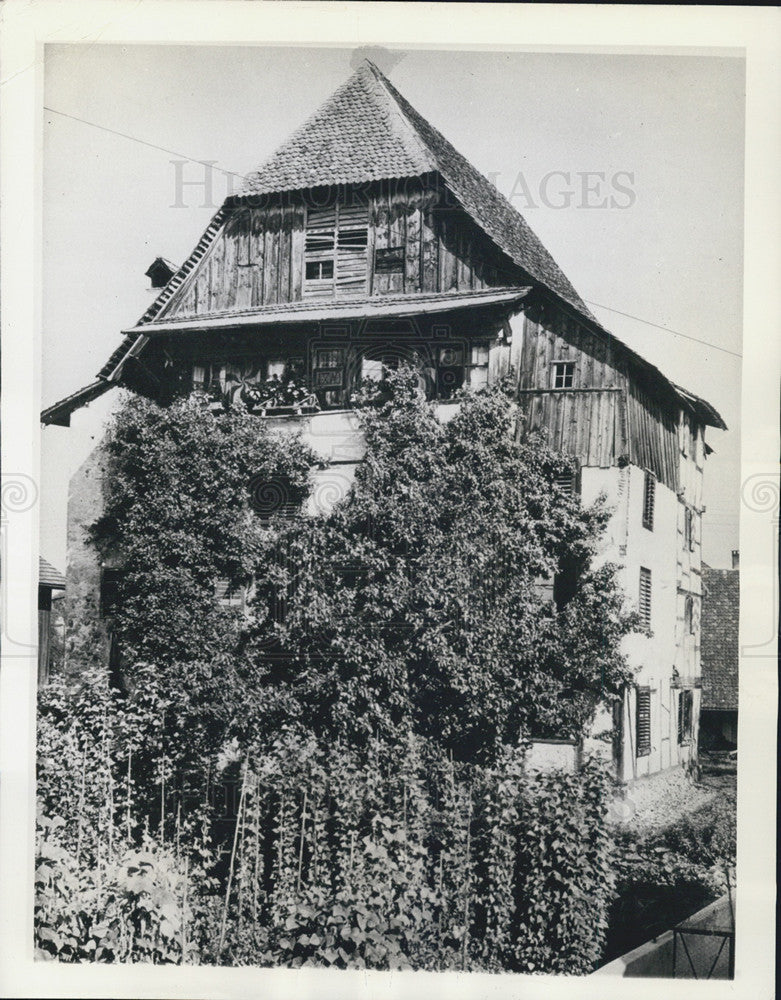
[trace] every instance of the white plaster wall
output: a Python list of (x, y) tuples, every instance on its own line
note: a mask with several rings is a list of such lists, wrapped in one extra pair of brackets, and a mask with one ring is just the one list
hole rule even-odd
[[(652, 589), (651, 606), (651, 635), (633, 634), (624, 639), (624, 650), (634, 671), (637, 684), (651, 688), (651, 754), (637, 758), (635, 751), (635, 694), (630, 690), (625, 700), (623, 715), (624, 740), (621, 764), (622, 775), (627, 781), (687, 762), (692, 756), (696, 739), (689, 745), (679, 746), (677, 740), (678, 689), (673, 686), (673, 666), (690, 661), (684, 641), (693, 647), (696, 636), (684, 637), (679, 621), (681, 596), (679, 592), (680, 544), (679, 524), (681, 504), (673, 491), (657, 481), (653, 530), (645, 528), (642, 522), (645, 474), (643, 470), (630, 465), (624, 468), (582, 468), (582, 503), (590, 504), (603, 493), (612, 512), (600, 555), (600, 559), (618, 563), (620, 581), (630, 607), (638, 607), (640, 567), (651, 570)], [(693, 717), (697, 718), (699, 692), (695, 691)]]

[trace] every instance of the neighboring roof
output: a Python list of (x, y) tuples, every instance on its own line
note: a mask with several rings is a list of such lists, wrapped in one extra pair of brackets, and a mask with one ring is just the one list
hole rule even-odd
[(248, 176), (238, 197), (305, 189), (329, 184), (353, 184), (418, 175), (438, 171), (468, 214), (519, 267), (593, 321), (598, 322), (525, 220), (492, 183), (470, 164), (438, 131), (409, 104), (374, 64), (368, 60), (283, 144), (261, 168)]
[(39, 572), (38, 585), (43, 588), (64, 590), (66, 585), (65, 577), (46, 560), (39, 555)]
[(103, 377), (99, 379), (47, 408), (42, 411), (40, 417), (40, 422), (45, 425), (70, 426), (70, 416), (74, 411), (98, 398), (113, 387), (114, 383), (105, 381)]
[(739, 651), (738, 636), (739, 614), (739, 570), (725, 570), (715, 569), (702, 565), (703, 590), (701, 622), (702, 706), (704, 710), (738, 710), (738, 669)]

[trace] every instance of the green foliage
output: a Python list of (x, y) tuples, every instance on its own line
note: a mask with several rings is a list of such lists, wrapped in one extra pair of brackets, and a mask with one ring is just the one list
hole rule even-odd
[(608, 912), (615, 884), (612, 840), (604, 821), (608, 789), (607, 779), (596, 764), (587, 762), (581, 772), (551, 781), (548, 776), (540, 776), (533, 782), (524, 818), (524, 841), (518, 861), (523, 873), (521, 890), (524, 902), (519, 924), (520, 967), (533, 971), (583, 973), (591, 970), (601, 955), (608, 924)]
[(140, 847), (127, 847), (120, 852), (98, 860), (96, 868), (86, 867), (63, 845), (63, 818), (41, 815), (38, 820), (37, 863), (35, 878), (35, 936), (37, 957), (67, 961), (91, 960), (107, 962), (122, 961), (184, 964), (198, 961), (203, 942), (190, 936), (193, 928), (208, 921), (209, 908), (202, 905), (201, 895), (191, 887), (187, 864), (169, 847), (163, 847), (146, 834)]
[(707, 896), (714, 899), (735, 886), (736, 840), (736, 794), (721, 791), (718, 798), (655, 833), (638, 836), (629, 830), (621, 836), (618, 857), (619, 886), (623, 893), (630, 892), (634, 886), (650, 885), (682, 888), (700, 887)]
[(205, 401), (194, 395), (164, 409), (140, 397), (130, 397), (115, 419), (108, 437), (104, 513), (93, 529), (93, 538), (102, 557), (119, 557), (123, 569), (115, 628), (127, 662), (154, 662), (160, 669), (174, 663), (197, 661), (235, 650), (240, 630), (240, 617), (235, 610), (220, 608), (214, 600), (214, 583), (220, 577), (240, 585), (250, 579), (267, 528), (251, 509), (251, 491), (255, 482), (275, 484), (297, 498), (307, 494), (312, 455), (296, 438), (273, 437), (266, 423), (252, 417), (240, 405), (227, 412), (212, 413)]
[[(244, 772), (242, 805), (237, 823), (236, 874), (225, 903), (230, 915), (214, 960), (245, 964), (391, 969), (395, 968), (588, 972), (600, 956), (612, 888), (611, 842), (604, 823), (608, 783), (597, 765), (588, 762), (581, 772), (526, 775), (521, 749), (506, 753), (494, 769), (458, 764), (413, 736), (392, 760), (377, 740), (361, 753), (339, 744), (322, 751), (312, 740), (286, 732)], [(273, 822), (274, 836), (265, 861), (272, 877), (264, 879), (255, 831), (264, 827), (264, 814)]]
[[(601, 505), (588, 509), (554, 484), (569, 463), (538, 443), (518, 444), (513, 434), (514, 406), (501, 388), (465, 398), (458, 414), (443, 426), (420, 392), (416, 372), (404, 369), (386, 377), (389, 399), (361, 414), (368, 450), (349, 498), (324, 517), (284, 525), (268, 542), (256, 569), (255, 629), (246, 665), (248, 688), (258, 692), (250, 725), (271, 734), (286, 722), (304, 720), (321, 739), (339, 738), (360, 746), (373, 736), (392, 743), (412, 731), (434, 740), (461, 759), (491, 761), (503, 745), (514, 745), (533, 733), (582, 736), (598, 702), (611, 699), (630, 675), (618, 646), (635, 621), (624, 613), (613, 566), (591, 567), (607, 513)], [(573, 577), (570, 599), (558, 606), (540, 599), (539, 582), (564, 569)]]
[[(216, 415), (195, 397), (164, 408), (134, 398), (117, 417), (108, 446), (105, 512), (92, 536), (103, 559), (119, 558), (124, 571), (113, 627), (123, 649), (124, 690), (112, 688), (105, 669), (85, 670), (76, 683), (57, 682), (41, 692), (39, 720), (39, 822), (35, 940), (42, 953), (66, 960), (193, 962), (382, 969), (588, 971), (599, 956), (612, 885), (603, 775), (592, 763), (574, 774), (528, 774), (524, 750), (533, 732), (582, 735), (598, 702), (610, 699), (629, 676), (618, 646), (635, 621), (624, 614), (613, 567), (592, 565), (607, 514), (600, 504), (587, 510), (555, 484), (568, 462), (539, 445), (515, 440), (516, 408), (501, 389), (463, 398), (460, 412), (444, 426), (420, 394), (415, 372), (392, 372), (360, 413), (368, 450), (350, 497), (320, 517), (264, 521), (251, 511), (250, 488), (285, 488), (291, 500), (305, 497), (313, 457), (298, 439), (275, 436), (240, 406)], [(255, 583), (249, 615), (216, 605), (214, 579)], [(539, 583), (559, 572), (567, 573), (570, 585), (557, 605), (541, 598)], [(85, 626), (77, 641), (85, 664), (100, 655), (100, 632)], [(219, 808), (237, 772), (239, 784), (235, 811)]]
[[(598, 956), (602, 938), (602, 916), (611, 894), (604, 776), (591, 763), (575, 774), (527, 775), (522, 748), (506, 748), (492, 767), (459, 763), (434, 743), (411, 735), (399, 749), (373, 739), (360, 749), (338, 741), (325, 749), (305, 730), (282, 729), (271, 742), (259, 737), (240, 752), (238, 809), (218, 850), (212, 834), (220, 835), (216, 795), (196, 807), (171, 779), (159, 701), (149, 674), (130, 697), (111, 691), (106, 676), (95, 671), (77, 690), (53, 686), (42, 701), (40, 720), (38, 858), (36, 881), (36, 943), (41, 955), (65, 960), (187, 962), (351, 968), (587, 971)], [(231, 768), (223, 753), (222, 776)], [(155, 795), (165, 804), (154, 813)], [(220, 789), (219, 771), (211, 783)]]

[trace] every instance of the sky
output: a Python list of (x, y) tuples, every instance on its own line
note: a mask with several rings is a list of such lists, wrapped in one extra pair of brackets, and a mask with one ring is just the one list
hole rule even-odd
[[(121, 329), (134, 325), (152, 298), (144, 272), (157, 255), (182, 263), (224, 198), (349, 76), (363, 54), (372, 57), (403, 95), (519, 208), (603, 325), (678, 383), (714, 404), (730, 430), (708, 429), (707, 439), (714, 451), (706, 466), (702, 557), (712, 566), (729, 567), (731, 550), (738, 548), (744, 141), (744, 62), (738, 57), (427, 49), (400, 50), (249, 46), (47, 45), (44, 98), (42, 407), (91, 382), (119, 341)], [(114, 394), (74, 417), (72, 429), (46, 428), (42, 443), (42, 553), (65, 569), (64, 505), (69, 475), (96, 442)]]

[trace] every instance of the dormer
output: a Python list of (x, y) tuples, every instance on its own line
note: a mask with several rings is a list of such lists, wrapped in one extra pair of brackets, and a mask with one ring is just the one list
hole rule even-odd
[(178, 267), (170, 261), (162, 257), (156, 257), (145, 273), (150, 280), (149, 290), (159, 290), (165, 287), (168, 283), (173, 275), (178, 271)]

